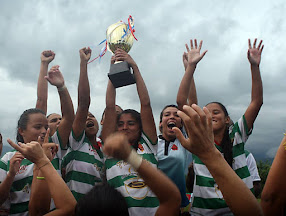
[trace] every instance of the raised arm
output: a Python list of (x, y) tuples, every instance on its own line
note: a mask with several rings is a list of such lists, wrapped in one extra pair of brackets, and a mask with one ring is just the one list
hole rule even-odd
[[(186, 48), (188, 53), (183, 55), (183, 60), (185, 68), (185, 73), (183, 77), (178, 91), (177, 98), (177, 103), (180, 110), (182, 110), (183, 105), (189, 104), (188, 103), (188, 98), (190, 104), (195, 103), (197, 103), (197, 99), (196, 95), (195, 86), (193, 78), (193, 75), (195, 71), (198, 62), (203, 58), (207, 51), (207, 50), (202, 53), (200, 53), (203, 41), (200, 41), (199, 47), (197, 44), (197, 40), (195, 38), (194, 43), (194, 45), (192, 40), (190, 40), (191, 51), (189, 48), (187, 44), (186, 43)], [(187, 60), (187, 65), (186, 63)]]
[(237, 175), (227, 163), (222, 155), (214, 145), (214, 140), (212, 126), (212, 118), (210, 113), (207, 108), (200, 109), (197, 105), (183, 106), (183, 112), (178, 111), (178, 114), (184, 122), (189, 138), (185, 138), (179, 128), (173, 128), (181, 144), (188, 150), (199, 157), (204, 164), (205, 164), (218, 185), (228, 206), (235, 215), (262, 215), (262, 211), (255, 197), (240, 178)]
[(261, 201), (261, 205), (265, 216), (272, 215), (284, 215), (285, 211), (286, 197), (286, 187), (285, 183), (286, 175), (285, 171), (286, 167), (286, 136), (284, 136), (275, 157), (270, 170), (268, 174), (266, 182), (262, 192)]
[[(42, 148), (40, 144), (34, 141), (30, 143), (17, 145), (10, 140), (9, 143), (11, 146), (20, 152), (29, 160), (33, 162), (37, 166), (45, 180), (44, 180), (48, 187), (51, 195), (53, 199), (56, 206), (55, 210), (46, 214), (47, 215), (55, 216), (62, 215), (74, 215), (74, 211), (76, 203), (76, 201), (73, 196), (71, 192), (63, 180), (54, 168), (52, 164), (42, 149), (44, 148), (50, 151), (50, 153), (57, 149), (56, 144), (52, 143), (48, 143)], [(32, 195), (37, 196), (36, 193)], [(37, 191), (40, 193), (41, 195), (41, 191)]]
[(140, 112), (143, 130), (144, 132), (150, 139), (153, 143), (156, 143), (157, 139), (157, 135), (155, 123), (152, 110), (149, 96), (147, 88), (136, 63), (129, 54), (124, 51), (120, 49), (116, 49), (115, 55), (116, 61), (126, 61), (132, 67), (136, 83), (137, 90), (141, 105), (141, 110)]
[(179, 211), (181, 200), (180, 192), (176, 186), (167, 176), (157, 169), (153, 167), (150, 163), (142, 159), (142, 157), (137, 154), (135, 150), (132, 150), (125, 135), (117, 133), (112, 135), (107, 138), (104, 147), (104, 152), (108, 155), (118, 159), (123, 160), (131, 164), (134, 168), (144, 180), (145, 182), (155, 194), (159, 200), (160, 205), (155, 215), (162, 215), (169, 216), (177, 215)]
[(261, 59), (261, 55), (264, 45), (262, 45), (262, 39), (260, 42), (257, 48), (256, 45), (257, 39), (254, 40), (253, 47), (249, 38), (248, 40), (249, 45), (248, 54), (248, 59), (250, 64), (252, 77), (251, 101), (244, 115), (247, 123), (248, 129), (251, 129), (261, 107), (263, 103), (263, 89), (260, 71), (259, 67)]
[(47, 107), (48, 89), (48, 84), (46, 78), (45, 80), (45, 76), (47, 76), (48, 68), (49, 63), (54, 60), (55, 54), (54, 52), (50, 50), (46, 50), (41, 53), (41, 62), (40, 71), (38, 79), (37, 90), (37, 97), (36, 108), (40, 109), (45, 112), (46, 115), (47, 111)]
[(58, 127), (58, 131), (62, 142), (62, 147), (65, 148), (67, 144), (70, 132), (71, 132), (72, 125), (74, 118), (74, 111), (72, 101), (66, 86), (65, 85), (64, 79), (62, 74), (59, 69), (59, 66), (53, 66), (48, 73), (48, 76), (45, 77), (50, 83), (51, 84), (57, 87), (59, 96), (60, 98), (62, 115), (62, 119)]
[[(189, 92), (187, 105), (198, 104), (198, 101), (197, 96), (195, 83), (194, 79), (194, 75), (193, 77), (190, 84), (190, 90)], [(184, 53), (183, 56), (183, 62), (185, 71), (186, 71), (188, 64), (188, 55), (185, 51)]]
[(86, 121), (90, 104), (90, 89), (87, 71), (87, 64), (90, 58), (91, 54), (91, 49), (89, 48), (83, 48), (79, 51), (80, 55), (80, 74), (78, 88), (78, 106), (74, 122), (72, 127), (74, 133), (76, 137), (80, 136), (83, 131), (85, 128)]
[[(101, 135), (103, 142), (105, 142), (106, 138), (110, 135), (116, 131), (116, 124), (117, 118), (116, 109), (115, 105), (116, 91), (111, 81), (109, 79), (108, 82), (106, 94), (106, 101), (105, 118), (103, 124)], [(111, 60), (111, 64), (114, 64), (115, 60), (115, 56), (112, 56)]]

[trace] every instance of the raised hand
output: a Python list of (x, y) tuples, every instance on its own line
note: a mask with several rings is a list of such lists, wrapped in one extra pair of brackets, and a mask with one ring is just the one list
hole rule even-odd
[(114, 64), (115, 62), (115, 57), (116, 56), (112, 55), (111, 60), (111, 64)]
[(192, 64), (196, 65), (204, 56), (206, 54), (207, 50), (206, 50), (202, 53), (200, 53), (203, 41), (200, 41), (199, 48), (197, 45), (197, 41), (198, 40), (194, 39), (194, 46), (193, 44), (193, 40), (190, 40), (190, 44), (191, 50), (189, 48), (187, 44), (185, 44), (187, 51), (187, 58), (188, 64)]
[(20, 152), (16, 152), (12, 158), (11, 158), (10, 162), (9, 173), (13, 176), (17, 175), (16, 174), (19, 170), (21, 162), (24, 158), (24, 157)]
[(79, 50), (81, 62), (82, 61), (86, 63), (88, 62), (91, 56), (91, 52), (92, 52), (90, 48), (89, 47), (87, 48), (85, 47)]
[(251, 45), (251, 41), (249, 38), (248, 41), (249, 47), (247, 55), (248, 57), (248, 59), (251, 65), (254, 65), (259, 66), (261, 59), (261, 54), (264, 47), (264, 45), (262, 45), (262, 42), (264, 41), (261, 40), (257, 48), (256, 46), (257, 38), (255, 38), (253, 45), (252, 47)]
[(115, 52), (115, 60), (118, 61), (124, 61), (128, 62), (128, 64), (132, 67), (137, 65), (136, 63), (130, 55), (123, 50), (119, 48), (117, 48), (117, 50)]
[(53, 62), (54, 56), (55, 58), (55, 54), (54, 52), (50, 50), (45, 50), (47, 51), (43, 51), (41, 54), (41, 62), (49, 64), (52, 60)]
[[(54, 143), (52, 143), (52, 145), (48, 142), (49, 140), (50, 129), (48, 127), (48, 129), (43, 142), (42, 147), (45, 154), (48, 158), (51, 162), (52, 161), (58, 150), (58, 144), (54, 145)], [(39, 136), (38, 140), (39, 144), (41, 138)]]
[(214, 144), (214, 140), (212, 126), (212, 118), (210, 113), (207, 108), (204, 107), (203, 110), (197, 105), (193, 104), (191, 107), (186, 105), (183, 106), (183, 112), (178, 110), (178, 115), (182, 118), (189, 138), (186, 139), (179, 128), (175, 127), (173, 129), (177, 137), (182, 145), (188, 150), (202, 159), (211, 157), (212, 151), (213, 153), (216, 149)]
[(104, 147), (103, 150), (106, 155), (116, 158), (120, 160), (126, 160), (129, 155), (132, 149), (131, 148), (128, 142), (126, 135), (125, 135), (121, 133), (115, 133), (107, 137), (104, 143)]
[(49, 76), (45, 76), (45, 80), (46, 78), (50, 83), (52, 85), (56, 86), (57, 88), (61, 88), (63, 87), (65, 83), (64, 84), (64, 79), (62, 74), (59, 69), (59, 66), (57, 65), (55, 66), (54, 66), (49, 70), (48, 75)]

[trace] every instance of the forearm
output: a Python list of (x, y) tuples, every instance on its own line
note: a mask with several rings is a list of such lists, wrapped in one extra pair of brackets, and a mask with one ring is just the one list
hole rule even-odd
[(196, 68), (196, 64), (188, 64), (187, 68), (180, 84), (177, 96), (177, 103), (180, 110), (182, 110), (182, 107), (187, 104), (187, 100), (190, 92), (191, 86), (191, 80), (192, 82), (194, 72)]
[(14, 182), (14, 176), (9, 173), (8, 173), (6, 177), (2, 183), (0, 185), (0, 206), (6, 201), (9, 196), (10, 190), (12, 186), (13, 180)]
[(64, 89), (58, 90), (58, 91), (60, 98), (62, 115), (62, 119), (60, 124), (58, 128), (58, 131), (61, 138), (62, 144), (62, 145), (64, 148), (67, 144), (68, 140), (72, 127), (72, 126), (74, 119), (74, 111), (72, 102), (68, 91), (66, 87), (64, 87)]
[(178, 214), (181, 201), (181, 198), (180, 193), (178, 189), (174, 183), (164, 174), (159, 170), (155, 168), (148, 162), (144, 160), (143, 160), (141, 165), (137, 171), (138, 171), (139, 175), (143, 178), (145, 182), (158, 198), (160, 202), (160, 211), (156, 213), (160, 213), (160, 215), (176, 215)]
[(41, 172), (44, 177), (45, 177), (45, 181), (47, 184), (51, 195), (54, 201), (56, 208), (56, 210), (47, 214), (48, 215), (72, 215), (74, 214), (74, 210), (76, 203), (76, 201), (73, 196), (71, 192), (63, 180), (54, 168), (52, 164), (49, 161), (49, 163), (41, 168)]
[[(205, 164), (218, 185), (223, 195), (224, 199), (231, 210), (235, 215), (262, 215), (262, 211), (257, 201), (254, 196), (244, 183), (231, 168), (224, 159), (220, 152), (216, 149), (212, 154), (212, 156), (202, 160), (204, 164)], [(243, 206), (243, 208), (240, 207)]]
[(87, 62), (81, 61), (80, 66), (80, 75), (78, 89), (78, 106), (82, 109), (88, 110), (89, 109), (90, 101), (90, 89), (88, 77), (87, 70)]
[(261, 76), (260, 72), (259, 65), (251, 65), (252, 81), (252, 86), (251, 99), (251, 103), (255, 103), (258, 109), (260, 109), (260, 108), (263, 103), (263, 89)]
[(37, 93), (37, 97), (36, 108), (40, 109), (46, 113), (47, 111), (47, 107), (48, 89), (48, 83), (44, 76), (46, 76), (48, 71), (48, 67), (49, 63), (45, 62), (41, 62), (40, 71), (39, 78), (38, 76)]
[(32, 186), (31, 190), (31, 194), (29, 204), (29, 215), (33, 216), (42, 215), (43, 215), (49, 212), (50, 208), (51, 196), (47, 183), (42, 174), (37, 168), (34, 168)]
[(104, 142), (107, 137), (111, 134), (115, 132), (116, 128), (116, 123), (117, 117), (115, 104), (116, 92), (114, 87), (110, 80), (108, 80), (108, 84), (106, 94), (106, 101), (105, 118), (102, 129), (101, 137), (103, 141)]
[(267, 215), (280, 215), (284, 208), (286, 201), (286, 187), (284, 182), (286, 177), (284, 170), (286, 169), (286, 153), (284, 145), (282, 145), (286, 143), (286, 138), (285, 135), (279, 147), (276, 155), (273, 162), (270, 170), (268, 174), (266, 182), (262, 192), (261, 199), (261, 205), (263, 209), (264, 214)]
[(193, 78), (190, 85), (190, 90), (188, 98), (188, 105), (191, 106), (193, 104), (198, 104), (196, 89), (194, 78), (193, 76)]

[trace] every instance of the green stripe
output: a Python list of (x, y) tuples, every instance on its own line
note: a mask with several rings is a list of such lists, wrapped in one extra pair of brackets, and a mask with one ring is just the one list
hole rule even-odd
[(214, 187), (215, 182), (213, 178), (212, 178), (201, 176), (196, 175), (196, 184), (197, 186), (210, 187)]
[(76, 137), (73, 131), (72, 129), (72, 136), (78, 143), (82, 138), (82, 137), (84, 134), (84, 129), (78, 137)]
[(223, 199), (215, 198), (208, 198), (194, 197), (194, 200), (192, 204), (192, 207), (195, 207), (205, 209), (217, 209), (224, 208), (228, 207), (226, 203)]
[(230, 137), (231, 139), (235, 137), (235, 134), (237, 131), (242, 138), (242, 134), (239, 127), (238, 123), (237, 121), (234, 125), (234, 126), (230, 135)]
[(245, 155), (247, 158), (250, 153), (249, 151), (245, 149)]
[[(155, 154), (150, 153), (152, 154), (148, 154), (147, 153), (143, 154), (140, 154), (140, 156), (144, 157), (142, 158), (153, 164), (157, 165), (157, 161), (154, 155)], [(119, 162), (123, 160), (119, 160), (112, 158), (109, 159), (106, 159), (105, 163), (106, 169), (110, 169), (111, 168)]]
[(247, 166), (245, 166), (241, 168), (235, 170), (236, 174), (242, 179), (246, 178), (250, 176), (250, 173)]
[(0, 169), (2, 169), (6, 171), (8, 171), (7, 168), (8, 170), (7, 166), (8, 167), (5, 163), (0, 160)]
[(61, 150), (67, 150), (67, 146), (65, 147), (63, 147), (62, 138), (61, 140), (60, 134), (57, 128), (57, 131), (56, 131), (59, 142), (59, 143)]
[(113, 178), (108, 180), (108, 184), (114, 187), (114, 188), (118, 188), (119, 187), (124, 186), (124, 181), (128, 180), (128, 179), (137, 177), (139, 176), (132, 175), (128, 175), (128, 177), (127, 175), (124, 179), (123, 176), (117, 176)]
[(249, 130), (245, 116), (243, 114), (243, 121), (246, 133), (248, 136), (253, 132), (251, 130), (249, 133)]
[(81, 196), (82, 197), (86, 194), (82, 194), (77, 192), (73, 190), (71, 191), (73, 195), (77, 202), (80, 198), (81, 200)]
[(100, 182), (102, 181), (98, 178), (94, 176), (89, 174), (76, 171), (72, 171), (66, 174), (66, 182), (69, 182), (71, 180), (77, 181), (79, 182), (88, 184), (93, 185), (96, 183), (94, 182)]
[(159, 206), (159, 202), (157, 198), (155, 197), (147, 197), (142, 200), (137, 200), (130, 197), (125, 197), (125, 199), (129, 208), (132, 207), (145, 207), (150, 208), (157, 207)]
[(194, 163), (204, 165), (204, 163), (198, 158), (200, 157), (195, 156), (197, 155), (192, 154), (193, 159)]
[(28, 209), (29, 201), (26, 202), (13, 204), (11, 203), (10, 213), (8, 214), (15, 214), (19, 213), (28, 212)]
[(56, 170), (60, 170), (59, 165), (59, 158), (54, 158), (51, 162), (54, 167)]
[(233, 145), (232, 155), (233, 153), (233, 158), (234, 158), (240, 155), (245, 154), (244, 145), (244, 143), (239, 143), (241, 144), (238, 144), (234, 146)]
[(69, 162), (73, 160), (85, 162), (87, 163), (94, 164), (96, 163), (98, 167), (102, 168), (103, 164), (102, 162), (96, 159), (95, 159), (94, 155), (91, 155), (87, 153), (79, 151), (70, 151), (65, 157), (62, 163), (62, 167), (66, 167)]
[(32, 183), (33, 176), (29, 176), (29, 177), (24, 178), (17, 181), (14, 181), (11, 188), (10, 192), (14, 192), (21, 191), (28, 183), (30, 188), (31, 185)]

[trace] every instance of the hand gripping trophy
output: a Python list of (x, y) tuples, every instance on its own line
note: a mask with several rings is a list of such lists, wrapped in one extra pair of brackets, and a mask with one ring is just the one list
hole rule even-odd
[[(130, 50), (133, 44), (134, 39), (137, 40), (135, 36), (134, 35), (134, 29), (133, 20), (132, 16), (129, 16), (128, 20), (128, 24), (125, 23), (121, 21), (118, 22), (109, 26), (106, 32), (107, 48), (108, 50), (114, 54), (117, 48), (118, 48), (122, 49), (128, 53)], [(110, 70), (108, 74), (109, 79), (110, 79), (116, 89), (117, 88), (122, 87), (127, 85), (134, 84), (135, 82), (134, 76), (130, 69), (130, 67), (127, 62), (123, 61), (119, 62), (119, 61), (111, 65)]]

